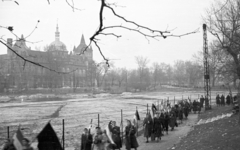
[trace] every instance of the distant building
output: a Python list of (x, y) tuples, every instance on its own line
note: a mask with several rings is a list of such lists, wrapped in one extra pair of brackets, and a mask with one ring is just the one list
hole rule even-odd
[[(26, 41), (22, 35), (20, 39), (17, 39), (13, 45), (13, 39), (7, 39), (7, 45), (20, 55), (36, 64), (40, 64), (47, 67), (53, 71), (38, 66), (25, 61), (17, 56), (8, 48), (7, 54), (0, 55), (0, 68), (2, 68), (0, 71), (0, 90), (12, 88), (24, 89), (27, 88), (51, 88), (74, 87), (89, 87), (94, 84), (93, 67), (93, 51), (91, 47), (88, 48), (85, 42), (84, 36), (82, 34), (81, 40), (78, 46), (74, 48), (72, 52), (68, 52), (65, 44), (60, 41), (60, 34), (59, 29), (57, 24), (55, 35), (55, 40), (43, 51), (30, 50), (32, 49), (26, 45)], [(83, 50), (87, 50), (83, 54), (79, 55)], [(61, 72), (63, 73), (56, 73)], [(72, 73), (65, 73), (70, 72)]]

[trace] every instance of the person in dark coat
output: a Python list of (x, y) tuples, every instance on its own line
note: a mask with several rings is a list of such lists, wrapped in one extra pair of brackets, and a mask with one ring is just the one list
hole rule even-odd
[(197, 110), (198, 104), (196, 100), (194, 100), (193, 105), (193, 110), (194, 114), (195, 114)]
[(144, 130), (144, 137), (146, 137), (146, 143), (148, 143), (148, 138), (152, 136), (151, 135), (153, 123), (152, 119), (149, 113), (148, 114), (147, 112), (146, 117), (143, 122)]
[(226, 100), (226, 104), (229, 105), (230, 105), (231, 101), (230, 95), (227, 95)]
[(220, 103), (220, 98), (219, 93), (216, 97), (216, 102), (217, 106), (220, 106), (221, 102)]
[(112, 134), (112, 138), (115, 144), (117, 144), (112, 148), (115, 150), (115, 149), (119, 149), (122, 148), (122, 143), (120, 135), (120, 127), (116, 126), (116, 122), (114, 121), (112, 121), (112, 126), (111, 130)]
[(91, 134), (90, 134), (88, 129), (86, 128), (84, 128), (84, 131), (82, 135), (81, 136), (81, 149), (79, 150), (91, 150), (92, 148), (92, 143), (93, 139)]
[(163, 133), (163, 132), (165, 128), (165, 126), (164, 113), (162, 111), (159, 117), (160, 123), (162, 128), (161, 129), (161, 136), (165, 135)]
[(155, 114), (153, 123), (153, 127), (154, 137), (155, 135), (154, 139), (154, 141), (156, 137), (157, 138), (157, 142), (159, 142), (160, 139), (161, 141), (162, 128), (161, 124), (160, 117), (159, 118), (157, 114)]
[(183, 112), (185, 116), (186, 119), (188, 117), (190, 104), (189, 104), (186, 100), (183, 106)]
[(200, 102), (200, 107), (203, 108), (204, 99), (203, 95), (201, 95)]
[(169, 125), (171, 127), (171, 131), (173, 131), (176, 124), (176, 114), (174, 109), (173, 108), (170, 112), (170, 117), (169, 115), (170, 120)]
[(221, 100), (221, 106), (225, 106), (225, 98), (223, 94), (222, 93)]
[(196, 101), (197, 105), (197, 110), (199, 115), (201, 111), (201, 106), (200, 101)]
[(131, 150), (131, 148), (135, 148), (133, 149), (137, 150), (137, 148), (139, 145), (136, 138), (135, 134), (136, 132), (136, 128), (132, 125), (130, 120), (127, 120), (127, 126), (125, 128), (125, 134), (126, 140), (125, 142), (126, 150)]
[(168, 134), (168, 128), (170, 119), (169, 116), (168, 112), (165, 112), (164, 115), (164, 127), (167, 134)]
[(183, 110), (182, 106), (179, 106), (179, 110), (178, 117), (182, 124), (183, 116)]

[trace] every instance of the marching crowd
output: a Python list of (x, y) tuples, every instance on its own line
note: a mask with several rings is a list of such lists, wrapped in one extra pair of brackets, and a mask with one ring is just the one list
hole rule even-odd
[[(199, 100), (194, 100), (193, 102), (189, 99), (178, 101), (178, 104), (172, 105), (167, 100), (167, 104), (164, 109), (158, 110), (156, 106), (152, 103), (152, 116), (149, 110), (143, 121), (144, 136), (147, 144), (149, 140), (159, 142), (162, 136), (167, 135), (170, 127), (171, 132), (181, 123), (184, 117), (187, 118), (189, 113), (193, 111), (195, 114), (196, 112), (200, 113), (204, 102), (206, 106), (209, 103), (207, 99), (202, 96)], [(124, 131), (124, 141), (121, 135), (120, 127), (116, 125), (116, 121), (110, 121), (108, 130), (97, 127), (96, 126), (94, 134), (90, 134), (90, 129), (84, 128), (83, 134), (81, 136), (81, 143), (80, 150), (116, 150), (121, 149), (124, 143), (126, 150), (137, 149), (139, 145), (137, 141), (136, 135), (138, 127), (138, 124), (134, 121), (132, 124), (131, 120), (127, 120), (127, 125)], [(217, 106), (224, 106), (225, 104), (230, 105), (231, 103), (231, 98), (229, 94), (226, 98), (226, 103), (224, 98), (226, 97), (217, 95), (216, 102)], [(33, 150), (29, 143), (28, 139), (24, 138), (22, 142), (23, 146), (22, 150)], [(16, 150), (16, 148), (12, 146), (11, 141), (7, 140), (3, 150)]]

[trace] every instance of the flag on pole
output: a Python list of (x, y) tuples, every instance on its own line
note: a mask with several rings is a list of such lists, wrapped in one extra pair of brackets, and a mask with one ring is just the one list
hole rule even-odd
[(137, 109), (134, 116), (135, 121), (136, 120), (140, 120), (140, 117)]
[(22, 145), (22, 141), (24, 138), (22, 132), (20, 131), (20, 127), (19, 127), (15, 134), (13, 136), (13, 144), (16, 149), (17, 150), (22, 150), (23, 149)]
[(55, 132), (50, 123), (49, 121), (47, 124), (38, 135), (37, 137), (38, 141), (38, 150), (63, 150), (63, 149)]
[(155, 112), (156, 114), (157, 108), (153, 103), (152, 106), (152, 114), (154, 118), (154, 116)]
[(105, 130), (106, 130), (106, 134), (111, 144), (115, 144), (112, 138), (111, 128), (113, 127), (111, 127), (112, 121), (110, 121), (106, 127)]

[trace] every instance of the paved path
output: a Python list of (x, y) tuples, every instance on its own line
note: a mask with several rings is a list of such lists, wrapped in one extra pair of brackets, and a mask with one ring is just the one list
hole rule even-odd
[(161, 150), (174, 149), (174, 144), (178, 143), (182, 137), (186, 136), (187, 134), (191, 129), (193, 125), (195, 125), (198, 119), (198, 115), (196, 114), (190, 114), (188, 117), (188, 119), (183, 121), (183, 123), (181, 124), (176, 128), (172, 131), (169, 131), (167, 135), (162, 136), (162, 140), (159, 142), (153, 142), (145, 143), (146, 140), (145, 139), (143, 136), (138, 137), (138, 141), (140, 146), (139, 146), (138, 150)]

